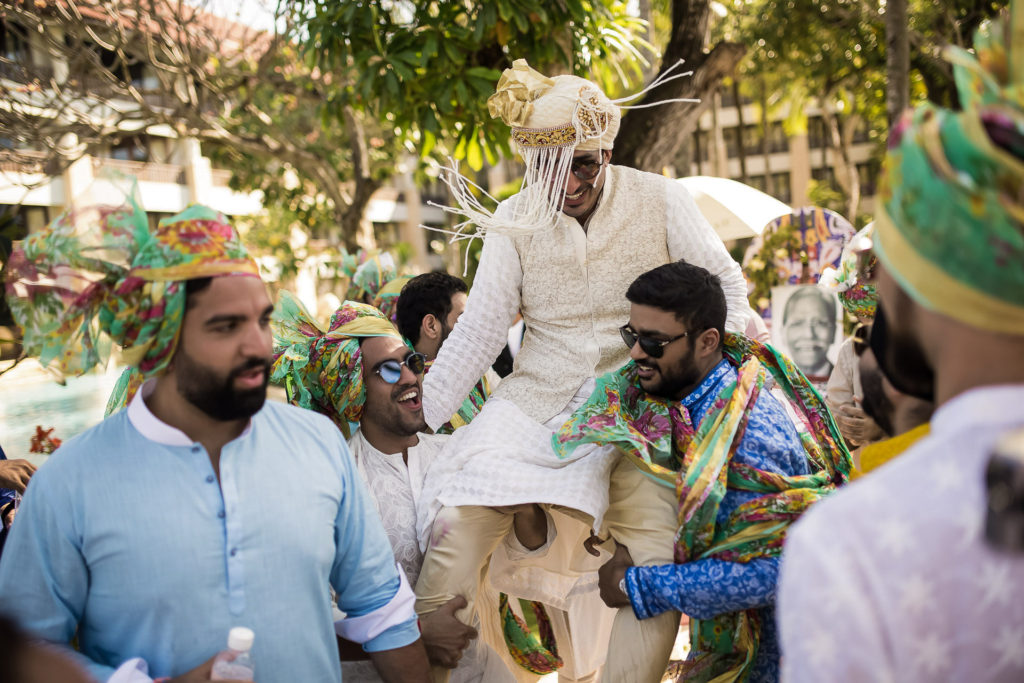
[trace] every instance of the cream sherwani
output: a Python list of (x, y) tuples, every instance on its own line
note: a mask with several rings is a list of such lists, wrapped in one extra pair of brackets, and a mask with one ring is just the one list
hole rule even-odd
[[(729, 310), (728, 329), (743, 331), (749, 311), (743, 275), (682, 185), (672, 179), (623, 167), (609, 166), (602, 196), (585, 232), (576, 220), (561, 214), (553, 229), (514, 239), (495, 235), (485, 239), (480, 265), (465, 310), (424, 381), (424, 410), (428, 424), (435, 428), (445, 422), (504, 346), (508, 328), (521, 310), (527, 330), (513, 369), (471, 424), (455, 433), (449, 454), (430, 469), (424, 487), (425, 505), (419, 520), (422, 546), (429, 549), (417, 590), (417, 610), (423, 614), (437, 608), (449, 594), (472, 592), (473, 562), (485, 562), (511, 524), (511, 518), (488, 507), (540, 502), (563, 514), (554, 516), (562, 542), (580, 546), (590, 525), (599, 528), (609, 503), (609, 481), (619, 455), (609, 447), (578, 448), (572, 459), (560, 460), (549, 446), (552, 434), (591, 393), (595, 377), (620, 367), (630, 358), (617, 329), (629, 319), (630, 307), (624, 292), (641, 273), (679, 258), (703, 267), (721, 279)], [(593, 574), (602, 562), (580, 551), (552, 554), (536, 576), (546, 571), (559, 578), (536, 582), (529, 597), (552, 605), (565, 604), (570, 593), (577, 600), (598, 600)], [(605, 645), (590, 629), (601, 619), (578, 625), (588, 630), (583, 634), (603, 656)], [(659, 542), (671, 558), (671, 538)], [(578, 589), (589, 582), (591, 590), (583, 596)], [(665, 515), (674, 516), (673, 506), (663, 506)], [(497, 210), (508, 211), (515, 196)]]

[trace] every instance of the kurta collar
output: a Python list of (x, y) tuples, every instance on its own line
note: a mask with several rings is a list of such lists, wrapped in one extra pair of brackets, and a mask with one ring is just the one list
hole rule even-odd
[(687, 409), (691, 409), (697, 404), (701, 402), (707, 397), (709, 393), (716, 389), (720, 382), (730, 370), (731, 366), (727, 359), (723, 359), (709, 372), (701, 382), (696, 389), (682, 399), (682, 403)]
[[(128, 417), (133, 426), (146, 438), (160, 444), (170, 446), (191, 446), (194, 442), (184, 432), (161, 421), (152, 413), (146, 404), (144, 399), (150, 396), (155, 389), (156, 379), (151, 377), (143, 383), (127, 408)], [(251, 431), (252, 423), (251, 419), (238, 438), (244, 437)]]

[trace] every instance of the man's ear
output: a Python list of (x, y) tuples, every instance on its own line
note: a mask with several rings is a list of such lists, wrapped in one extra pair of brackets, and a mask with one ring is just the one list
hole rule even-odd
[(432, 314), (426, 314), (421, 321), (421, 337), (425, 336), (430, 340), (440, 339), (441, 333), (441, 326), (437, 317)]
[(604, 163), (610, 163), (612, 156), (612, 150), (604, 150), (601, 152), (603, 159)]
[(695, 341), (697, 351), (700, 356), (708, 356), (719, 348), (721, 341), (721, 337), (718, 330), (714, 328), (710, 328), (700, 333)]

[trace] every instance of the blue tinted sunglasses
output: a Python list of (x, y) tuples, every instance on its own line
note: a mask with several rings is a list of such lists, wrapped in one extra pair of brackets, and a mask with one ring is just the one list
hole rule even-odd
[(402, 373), (402, 366), (406, 366), (417, 376), (423, 373), (425, 367), (426, 357), (421, 353), (415, 352), (411, 352), (401, 361), (390, 359), (386, 360), (378, 364), (373, 371), (380, 376), (382, 380), (389, 384), (394, 384), (398, 382)]

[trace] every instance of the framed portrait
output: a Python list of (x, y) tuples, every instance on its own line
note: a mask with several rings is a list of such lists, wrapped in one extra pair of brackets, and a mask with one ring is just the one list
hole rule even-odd
[(836, 361), (839, 348), (844, 339), (842, 309), (837, 295), (813, 284), (774, 287), (771, 291), (771, 331), (772, 345), (791, 359), (813, 383), (826, 383)]

